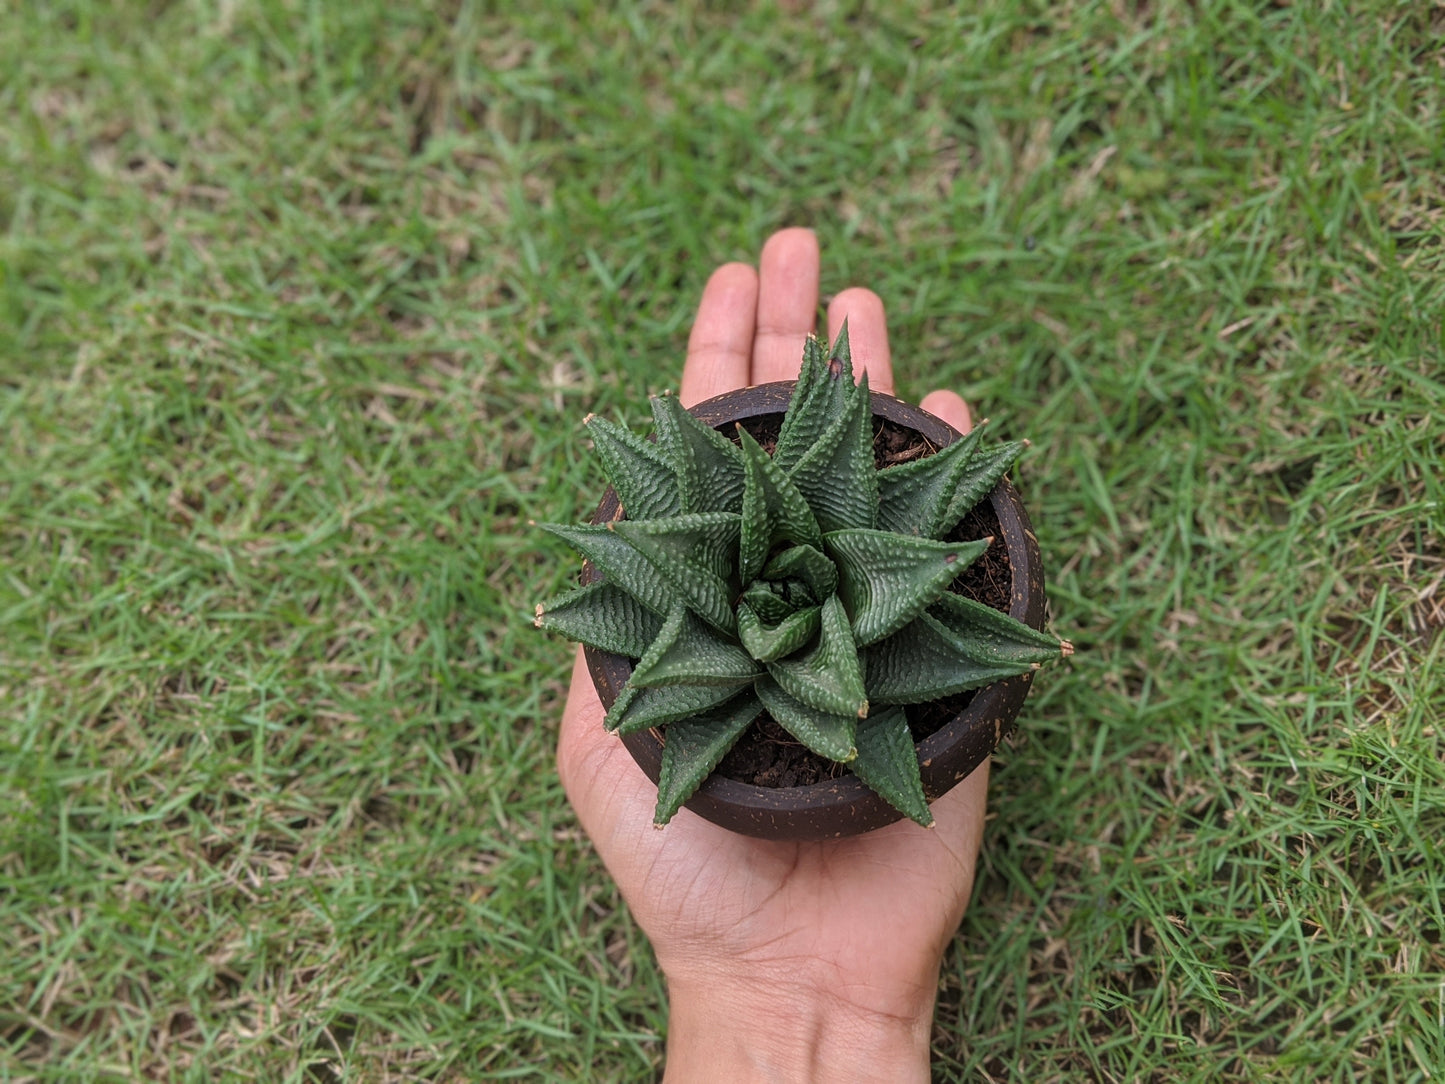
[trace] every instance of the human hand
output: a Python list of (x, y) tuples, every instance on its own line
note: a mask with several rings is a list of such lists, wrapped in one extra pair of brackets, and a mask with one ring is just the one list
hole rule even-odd
[[(988, 762), (933, 804), (934, 830), (903, 820), (861, 836), (809, 843), (766, 841), (734, 834), (682, 809), (662, 832), (651, 826), (657, 791), (615, 735), (605, 732), (600, 704), (579, 647), (556, 758), (567, 797), (652, 945), (668, 982), (670, 1003), (667, 1078), (673, 1080), (827, 1079), (928, 1080), (928, 1037), (942, 955), (963, 914), (972, 886), (985, 812)], [(773, 235), (763, 247), (759, 268), (729, 263), (711, 275), (691, 335), (680, 391), (684, 407), (747, 385), (797, 378), (805, 336), (813, 331), (819, 291), (819, 249), (811, 231), (790, 228)], [(831, 301), (827, 316), (830, 343), (847, 316), (854, 364), (867, 371), (871, 389), (892, 393), (893, 381), (883, 302), (867, 289), (848, 289)], [(953, 392), (934, 391), (921, 406), (965, 434), (972, 426), (968, 406)]]

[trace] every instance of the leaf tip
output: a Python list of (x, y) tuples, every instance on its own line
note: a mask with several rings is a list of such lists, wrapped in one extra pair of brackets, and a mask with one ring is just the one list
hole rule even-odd
[(534, 627), (539, 629), (543, 627), (544, 606), (540, 603), (535, 606), (534, 621)]
[(869, 702), (866, 699), (862, 701), (860, 706), (857, 711), (857, 718), (861, 720), (867, 718), (870, 710)]
[(1061, 657), (1066, 658), (1070, 657), (1074, 654), (1075, 649), (1071, 641), (1064, 639), (1060, 639), (1060, 647)]

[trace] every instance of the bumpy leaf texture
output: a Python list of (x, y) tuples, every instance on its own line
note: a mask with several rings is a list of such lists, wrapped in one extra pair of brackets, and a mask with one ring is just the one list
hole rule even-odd
[(945, 536), (998, 482), (1023, 450), (1022, 443), (983, 447), (980, 431), (908, 464), (876, 470), (867, 375), (855, 385), (845, 326), (830, 352), (812, 336), (771, 456), (739, 425), (727, 436), (706, 426), (669, 395), (652, 400), (656, 439), (648, 441), (603, 419), (588, 418), (588, 429), (622, 506), (624, 518), (600, 527), (542, 525), (589, 560), (602, 579), (538, 606), (536, 625), (635, 661), (630, 678), (603, 721), (610, 731), (662, 730), (665, 748), (655, 821), (667, 823), (763, 711), (815, 754), (850, 766), (859, 779), (914, 822), (932, 824), (903, 704), (923, 703), (1031, 670), (1062, 653), (1061, 641), (949, 590), (963, 570), (988, 549), (989, 541), (953, 542)]

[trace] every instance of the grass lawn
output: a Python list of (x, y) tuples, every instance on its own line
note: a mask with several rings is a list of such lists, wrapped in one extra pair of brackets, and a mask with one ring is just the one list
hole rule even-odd
[(1079, 651), (1038, 680), (1017, 737), (998, 755), (979, 885), (946, 965), (934, 1043), (938, 1078), (995, 1081), (1426, 1081), (1445, 1073), (1445, 53), (1445, 9), (1438, 2), (1286, 3), (990, 0), (947, 14), (925, 5), (652, 3), (513, 5), (305, 0), (60, 0), (11, 6), (0, 20), (0, 1081), (650, 1080), (662, 1058), (663, 988), (650, 953), (564, 803), (551, 759), (570, 651), (530, 628), (531, 606), (575, 576), (575, 561), (526, 521), (582, 519), (600, 486), (579, 422), (590, 410), (639, 425), (648, 392), (676, 385), (690, 316), (708, 272), (788, 224), (813, 225), (823, 243), (824, 291), (871, 285), (888, 303), (901, 395), (953, 386), (1032, 450), (1017, 472), (1046, 556), (1054, 625)]

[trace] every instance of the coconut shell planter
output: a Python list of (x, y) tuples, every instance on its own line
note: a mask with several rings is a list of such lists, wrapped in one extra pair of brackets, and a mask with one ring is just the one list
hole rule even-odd
[(929, 804), (982, 764), (1012, 728), (1036, 669), (1069, 652), (1069, 644), (1043, 631), (1045, 603), (1037, 542), (1017, 493), (1005, 476), (1025, 445), (983, 442), (983, 425), (966, 436), (918, 408), (854, 382), (845, 329), (831, 351), (810, 337), (798, 381), (743, 388), (686, 410), (670, 395), (652, 399), (656, 433), (651, 442), (596, 416), (587, 425), (612, 483), (588, 526), (543, 525), (584, 557), (581, 587), (537, 607), (536, 624), (584, 643), (588, 667), (612, 729), (659, 789), (655, 821), (664, 826), (682, 806), (732, 831), (772, 839), (813, 840), (863, 833), (905, 817), (930, 827)]

